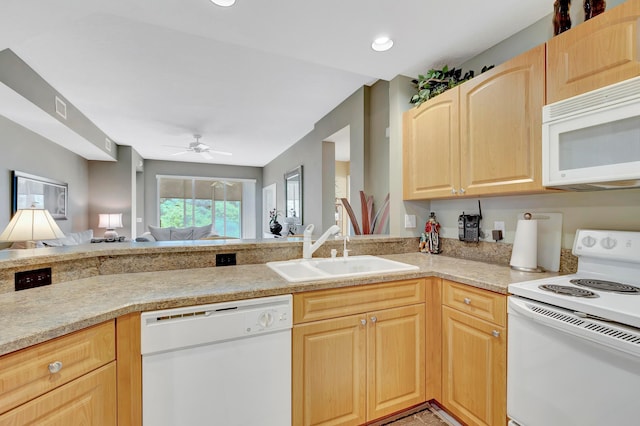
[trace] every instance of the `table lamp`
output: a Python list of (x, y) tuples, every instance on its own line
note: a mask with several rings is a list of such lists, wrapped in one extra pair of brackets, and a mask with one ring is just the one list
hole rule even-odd
[(99, 214), (99, 221), (98, 228), (107, 228), (103, 237), (107, 240), (114, 240), (118, 239), (118, 235), (115, 229), (123, 227), (122, 220), (122, 213), (117, 213), (113, 214)]
[(35, 248), (35, 240), (46, 240), (64, 238), (64, 234), (48, 211), (44, 209), (28, 208), (30, 209), (21, 209), (17, 211), (5, 229), (0, 236), (0, 241), (26, 242), (26, 248)]

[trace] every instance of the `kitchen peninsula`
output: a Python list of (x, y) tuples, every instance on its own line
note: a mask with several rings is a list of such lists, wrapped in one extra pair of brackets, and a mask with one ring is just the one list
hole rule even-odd
[[(295, 283), (289, 283), (266, 266), (264, 262), (301, 257), (300, 241), (257, 241), (166, 243), (129, 243), (95, 244), (83, 251), (74, 247), (3, 253), (0, 263), (5, 291), (0, 296), (0, 326), (3, 331), (0, 336), (0, 354), (5, 358), (88, 333), (110, 324), (112, 347), (119, 348), (117, 352), (105, 357), (104, 365), (85, 375), (106, 374), (113, 362), (118, 365), (116, 382), (119, 394), (129, 392), (136, 397), (135, 366), (139, 359), (139, 314), (144, 311), (284, 294), (304, 295), (319, 291), (344, 291), (356, 292), (369, 286), (396, 286), (416, 282), (425, 290), (421, 297), (428, 307), (425, 328), (425, 339), (432, 351), (441, 342), (440, 317), (442, 287), (449, 288), (454, 282), (464, 284), (463, 288), (504, 299), (509, 283), (540, 278), (540, 274), (517, 272), (505, 266), (444, 256), (427, 255), (416, 252), (416, 239), (378, 236), (355, 238), (349, 243), (353, 254), (372, 254), (418, 266), (419, 270), (411, 272)], [(14, 271), (41, 268), (44, 264), (52, 267), (53, 285), (16, 292), (9, 287)], [(237, 253), (238, 266), (215, 267), (215, 253)], [(332, 248), (341, 249), (342, 240), (326, 242), (318, 254), (324, 258)], [(440, 362), (438, 356), (428, 362), (430, 374), (440, 375)], [(130, 410), (120, 408), (124, 401), (119, 401), (116, 415), (132, 418), (137, 417)], [(425, 400), (437, 398), (440, 393), (428, 385)]]

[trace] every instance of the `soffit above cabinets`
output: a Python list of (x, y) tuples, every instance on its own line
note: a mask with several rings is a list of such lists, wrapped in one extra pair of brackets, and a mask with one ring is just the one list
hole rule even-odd
[[(43, 110), (4, 84), (0, 82), (0, 114), (20, 125), (88, 160), (116, 161), (117, 153), (117, 144), (111, 143), (111, 155), (69, 128), (69, 127)], [(4, 141), (10, 143), (18, 143), (21, 141)], [(109, 143), (105, 139), (105, 146)]]

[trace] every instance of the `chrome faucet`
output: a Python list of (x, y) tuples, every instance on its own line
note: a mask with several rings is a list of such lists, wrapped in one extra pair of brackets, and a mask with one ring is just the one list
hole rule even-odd
[(318, 238), (315, 243), (312, 243), (311, 238), (312, 233), (314, 229), (314, 224), (309, 224), (305, 229), (303, 233), (303, 259), (311, 259), (314, 252), (326, 241), (329, 236), (334, 235), (340, 232), (340, 228), (336, 225), (333, 225)]
[(345, 235), (343, 239), (343, 257), (346, 258), (349, 256), (349, 251), (351, 251), (347, 249), (347, 242), (351, 241), (350, 240), (348, 235)]

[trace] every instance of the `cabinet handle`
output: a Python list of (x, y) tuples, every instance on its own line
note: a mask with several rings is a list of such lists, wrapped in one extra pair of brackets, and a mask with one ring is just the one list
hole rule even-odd
[(366, 319), (361, 319), (360, 321), (362, 326), (366, 325), (367, 322)]
[(493, 335), (491, 336), (498, 338), (496, 337), (500, 337), (500, 332), (496, 330), (493, 330), (491, 334)]
[(377, 318), (378, 317), (375, 316), (371, 317), (371, 321), (372, 323), (376, 323), (377, 322)]
[(471, 303), (471, 299), (469, 298), (464, 298), (463, 302), (468, 305), (472, 304)]
[(451, 193), (455, 195), (457, 192), (455, 188), (452, 188), (451, 191)]
[(464, 188), (460, 188), (460, 193), (463, 194), (466, 192)]
[(63, 366), (62, 362), (60, 361), (56, 361), (54, 362), (49, 364), (48, 367), (48, 369), (52, 375), (53, 374), (60, 372)]

